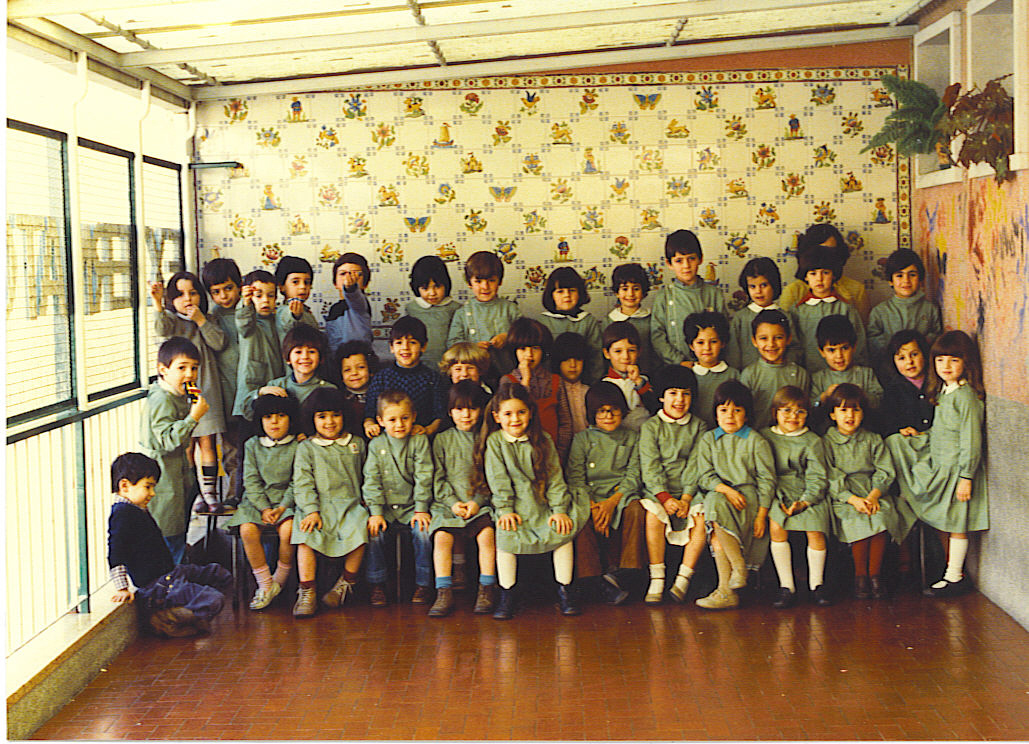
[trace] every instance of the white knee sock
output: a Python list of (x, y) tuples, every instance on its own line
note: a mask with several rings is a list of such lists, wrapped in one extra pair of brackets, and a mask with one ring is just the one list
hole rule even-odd
[(770, 550), (779, 580), (781, 587), (789, 590), (794, 593), (796, 590), (792, 567), (792, 551), (789, 541), (776, 542), (778, 541), (771, 541)]
[(815, 550), (809, 546), (807, 549), (807, 554), (809, 577), (809, 588), (813, 590), (824, 583), (824, 572), (827, 554), (827, 550)]
[(946, 569), (943, 579), (952, 583), (960, 581), (963, 575), (962, 571), (968, 548), (968, 539), (959, 539), (951, 536), (949, 540), (949, 555)]
[(517, 555), (497, 549), (497, 562), (498, 580), (501, 588), (506, 589), (512, 588), (516, 582), (517, 574)]
[(572, 583), (574, 563), (574, 552), (573, 541), (570, 540), (553, 551), (552, 556), (556, 581), (563, 586)]

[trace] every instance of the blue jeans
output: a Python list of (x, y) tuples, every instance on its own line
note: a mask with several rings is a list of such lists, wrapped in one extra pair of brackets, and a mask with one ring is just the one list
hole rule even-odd
[(144, 609), (148, 614), (160, 609), (175, 607), (185, 607), (201, 618), (210, 619), (214, 617), (221, 611), (225, 597), (224, 593), (230, 590), (233, 582), (231, 573), (217, 563), (202, 565), (187, 564), (176, 566), (170, 573), (163, 575), (138, 591)]
[(418, 586), (431, 587), (433, 583), (432, 548), (430, 533), (400, 522), (390, 522), (386, 530), (375, 537), (370, 537), (366, 558), (366, 579), (373, 584), (384, 584), (387, 579), (387, 565), (385, 554), (387, 542), (398, 538), (398, 533), (405, 533), (411, 536), (415, 560), (415, 581)]
[(171, 554), (174, 564), (177, 566), (183, 563), (186, 545), (186, 533), (184, 532), (178, 535), (164, 537), (164, 540)]

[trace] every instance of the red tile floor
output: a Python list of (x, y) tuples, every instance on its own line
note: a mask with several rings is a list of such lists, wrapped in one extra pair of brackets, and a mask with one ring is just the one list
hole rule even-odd
[(548, 603), (526, 607), (509, 623), (471, 614), (469, 596), (454, 616), (440, 620), (425, 618), (425, 608), (406, 604), (375, 611), (362, 602), (297, 623), (290, 615), (291, 602), (281, 600), (263, 613), (233, 612), (227, 605), (210, 637), (161, 641), (142, 636), (71, 703), (34, 735), (39, 739), (813, 739), (1029, 739), (1029, 633), (979, 593), (950, 600), (930, 600), (910, 592), (885, 603), (845, 600), (827, 609), (806, 604), (776, 612), (764, 600), (738, 611), (710, 614), (689, 606), (587, 606), (582, 617), (562, 618)]

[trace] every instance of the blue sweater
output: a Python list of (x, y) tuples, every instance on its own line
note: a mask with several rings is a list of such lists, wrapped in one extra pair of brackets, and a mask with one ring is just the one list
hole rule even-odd
[(439, 374), (420, 363), (414, 368), (404, 368), (394, 363), (378, 372), (373, 378), (368, 389), (363, 417), (376, 420), (377, 412), (377, 399), (382, 392), (393, 389), (404, 391), (412, 399), (416, 414), (416, 424), (426, 427), (438, 418), (443, 418), (439, 409), (439, 404), (450, 384)]
[(136, 588), (144, 588), (161, 576), (173, 570), (175, 566), (170, 552), (164, 540), (160, 529), (149, 512), (131, 503), (117, 502), (112, 507), (109, 518), (108, 559), (110, 567), (124, 565)]

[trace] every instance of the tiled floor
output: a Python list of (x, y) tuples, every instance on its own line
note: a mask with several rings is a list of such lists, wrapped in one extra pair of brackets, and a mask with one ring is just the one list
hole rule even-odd
[(225, 610), (210, 638), (159, 641), (142, 637), (56, 717), (35, 734), (42, 739), (1029, 739), (1029, 633), (979, 594), (943, 601), (905, 594), (887, 603), (844, 601), (828, 609), (805, 605), (778, 613), (764, 602), (736, 611), (710, 615), (693, 607), (589, 606), (581, 617), (565, 618), (545, 603), (526, 608), (509, 623), (470, 614), (470, 596), (455, 616), (435, 621), (410, 604), (374, 611), (364, 603), (295, 623), (284, 600), (261, 614)]

